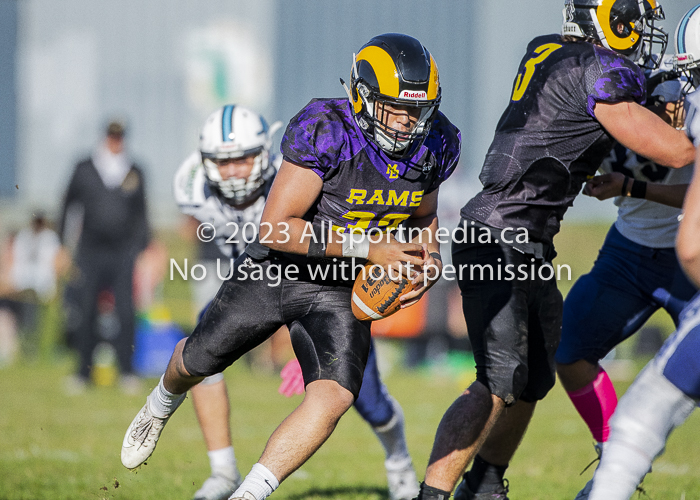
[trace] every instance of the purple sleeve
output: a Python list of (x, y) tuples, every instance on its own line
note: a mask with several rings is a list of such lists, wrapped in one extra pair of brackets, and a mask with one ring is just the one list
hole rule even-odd
[[(426, 191), (426, 194), (434, 191), (439, 188), (440, 184), (446, 180), (451, 176), (458, 164), (461, 151), (461, 133), (455, 126), (448, 122), (449, 126), (446, 126), (444, 131), (438, 136), (440, 141), (441, 146), (439, 155), (437, 155), (438, 167), (437, 174), (430, 186)], [(435, 136), (428, 138), (435, 140)]]
[(286, 130), (281, 142), (281, 152), (285, 160), (298, 165), (309, 167), (323, 179), (327, 169), (319, 168), (319, 161), (314, 147), (306, 130), (305, 130), (292, 120)]
[(311, 168), (315, 172), (323, 179), (334, 169), (339, 165), (340, 157), (343, 153), (343, 146), (347, 135), (341, 120), (334, 111), (332, 101), (314, 100), (292, 119), (287, 127), (281, 143), (281, 151), (284, 158), (293, 163)]
[(644, 75), (640, 68), (623, 57), (599, 54), (599, 58), (602, 68), (602, 72), (595, 81), (592, 87), (588, 89), (587, 106), (587, 113), (595, 119), (594, 109), (597, 102), (615, 103), (626, 101), (631, 101), (644, 105), (646, 94), (646, 83)]

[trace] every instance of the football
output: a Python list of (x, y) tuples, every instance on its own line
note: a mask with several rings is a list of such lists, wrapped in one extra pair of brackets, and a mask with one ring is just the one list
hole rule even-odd
[(363, 272), (359, 274), (354, 283), (352, 293), (352, 310), (356, 318), (362, 321), (383, 319), (399, 311), (401, 304), (398, 298), (414, 289), (411, 282), (403, 277), (400, 282), (392, 281), (386, 272), (380, 267), (369, 262), (364, 268)]

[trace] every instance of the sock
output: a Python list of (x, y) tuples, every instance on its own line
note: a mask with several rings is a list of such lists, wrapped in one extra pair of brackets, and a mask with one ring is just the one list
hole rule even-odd
[(386, 424), (372, 428), (375, 434), (384, 448), (386, 456), (385, 465), (388, 470), (399, 470), (405, 468), (412, 462), (408, 451), (405, 437), (403, 412), (399, 404), (391, 397), (391, 402), (394, 410), (394, 414)]
[(158, 384), (147, 398), (149, 409), (154, 416), (161, 418), (169, 418), (179, 406), (185, 398), (186, 394), (174, 394), (166, 390), (163, 384), (164, 376), (163, 374)]
[(233, 481), (237, 479), (239, 475), (233, 446), (228, 447), (208, 452), (212, 474), (224, 477)]
[(248, 492), (254, 496), (256, 500), (263, 500), (276, 490), (280, 483), (273, 474), (262, 464), (256, 463), (252, 468), (250, 472), (245, 478), (243, 482), (232, 496), (234, 498), (239, 497), (243, 497), (244, 493)]
[(465, 476), (470, 490), (474, 493), (488, 493), (494, 491), (503, 484), (503, 478), (508, 465), (502, 466), (494, 465), (487, 462), (477, 454), (474, 459), (471, 470)]
[(598, 375), (594, 381), (582, 388), (576, 391), (568, 392), (569, 397), (586, 424), (587, 424), (595, 440), (599, 442), (606, 442), (610, 433), (609, 421), (617, 405), (617, 397), (612, 383), (609, 377), (603, 368), (599, 367)]
[(450, 496), (450, 492), (431, 487), (426, 484), (423, 481), (420, 485), (420, 491), (417, 500), (448, 500)]

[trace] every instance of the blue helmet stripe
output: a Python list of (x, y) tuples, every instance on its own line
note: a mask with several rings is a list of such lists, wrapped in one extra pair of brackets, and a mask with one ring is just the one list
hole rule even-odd
[(686, 14), (682, 20), (679, 27), (677, 37), (677, 43), (678, 53), (686, 53), (685, 40), (685, 34), (687, 25), (689, 21), (692, 16), (700, 7), (700, 5), (697, 5)]
[(230, 135), (232, 131), (232, 117), (234, 106), (232, 105), (226, 105), (223, 110), (222, 117), (222, 141), (227, 142), (231, 141)]

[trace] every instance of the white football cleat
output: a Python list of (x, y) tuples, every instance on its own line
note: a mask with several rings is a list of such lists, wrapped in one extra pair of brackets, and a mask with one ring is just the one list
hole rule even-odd
[(169, 418), (159, 418), (154, 416), (149, 409), (148, 401), (142, 408), (130, 425), (124, 438), (121, 453), (121, 460), (123, 465), (128, 469), (135, 469), (144, 463), (150, 456), (153, 452), (162, 431)]
[(204, 482), (202, 486), (194, 495), (193, 500), (227, 500), (236, 490), (240, 485), (242, 480), (237, 470), (236, 471), (236, 476), (233, 480), (219, 475), (212, 475)]
[(419, 493), (419, 485), (415, 471), (412, 462), (409, 461), (407, 465), (397, 470), (391, 470), (387, 467), (387, 475), (390, 500), (411, 500), (417, 497)]

